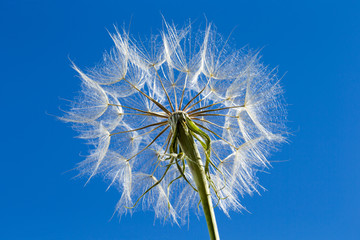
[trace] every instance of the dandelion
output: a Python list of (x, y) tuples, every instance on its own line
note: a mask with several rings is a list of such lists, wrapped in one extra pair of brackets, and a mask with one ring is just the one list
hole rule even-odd
[(109, 183), (109, 187), (116, 187), (122, 193), (115, 209), (119, 215), (130, 213), (140, 208), (153, 210), (157, 218), (181, 224), (185, 223), (191, 209), (198, 209), (201, 205), (205, 215), (211, 239), (219, 239), (218, 231), (213, 207), (219, 207), (227, 216), (231, 210), (236, 211), (243, 209), (239, 198), (257, 191), (259, 187), (256, 173), (269, 166), (267, 155), (280, 143), (284, 141), (284, 125), (285, 113), (283, 108), (282, 91), (276, 73), (276, 69), (270, 69), (261, 63), (259, 53), (245, 48), (238, 50), (231, 49), (228, 44), (214, 29), (209, 23), (204, 30), (193, 33), (190, 24), (181, 30), (172, 24), (164, 22), (164, 30), (157, 36), (153, 36), (147, 41), (136, 41), (124, 31), (117, 31), (110, 35), (116, 46), (104, 55), (102, 65), (83, 71), (73, 64), (82, 81), (82, 90), (78, 98), (74, 101), (62, 119), (68, 122), (72, 122), (75, 129), (80, 132), (79, 137), (85, 139), (94, 146), (86, 160), (78, 164), (80, 175), (88, 177), (88, 181), (96, 175), (102, 175)]

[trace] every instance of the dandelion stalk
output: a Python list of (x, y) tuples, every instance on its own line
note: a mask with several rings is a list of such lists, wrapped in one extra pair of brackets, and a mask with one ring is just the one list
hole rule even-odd
[(172, 121), (172, 125), (177, 125), (172, 128), (177, 130), (177, 140), (182, 150), (187, 157), (188, 161), (187, 164), (189, 167), (198, 191), (203, 209), (207, 224), (210, 237), (211, 240), (216, 240), (220, 239), (219, 236), (214, 210), (212, 203), (210, 190), (207, 178), (206, 179), (205, 170), (199, 152), (192, 135), (186, 123), (187, 122), (185, 113), (179, 112), (172, 117), (176, 119)]

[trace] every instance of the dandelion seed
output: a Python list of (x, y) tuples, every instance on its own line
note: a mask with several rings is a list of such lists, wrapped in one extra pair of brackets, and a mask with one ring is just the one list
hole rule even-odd
[(183, 29), (179, 29), (165, 21), (164, 29), (159, 36), (151, 36), (149, 44), (150, 48), (145, 47), (146, 43), (133, 40), (125, 31), (110, 34), (115, 46), (109, 53), (105, 53), (103, 64), (83, 73), (77, 66), (73, 65), (82, 80), (82, 92), (62, 119), (68, 122), (72, 122), (75, 129), (80, 132), (80, 137), (88, 140), (94, 147), (87, 158), (77, 166), (81, 175), (88, 176), (88, 181), (96, 175), (101, 175), (109, 182), (109, 186), (117, 187), (122, 195), (116, 206), (116, 210), (120, 215), (133, 212), (138, 209), (152, 209), (155, 213), (155, 217), (177, 223), (185, 223), (191, 209), (197, 209), (200, 203), (205, 214), (211, 239), (219, 239), (213, 205), (218, 206), (227, 216), (231, 210), (236, 211), (243, 209), (239, 197), (256, 192), (259, 186), (256, 172), (270, 166), (266, 156), (279, 144), (284, 141), (285, 129), (285, 112), (283, 108), (282, 92), (275, 70), (268, 69), (260, 61), (259, 53), (244, 49), (234, 50), (208, 25), (205, 30), (194, 35), (190, 25)]

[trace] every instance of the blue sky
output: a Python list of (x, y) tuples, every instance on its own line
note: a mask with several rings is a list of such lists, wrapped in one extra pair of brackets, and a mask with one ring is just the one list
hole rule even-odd
[(100, 60), (103, 51), (109, 49), (112, 44), (106, 29), (113, 30), (113, 24), (129, 23), (132, 18), (131, 31), (134, 36), (146, 36), (152, 32), (157, 32), (162, 26), (162, 15), (182, 26), (189, 18), (202, 22), (206, 18), (214, 23), (221, 34), (227, 35), (235, 28), (231, 40), (238, 48), (247, 45), (254, 49), (262, 48), (263, 62), (273, 67), (278, 66), (280, 74), (286, 74), (282, 82), (288, 104), (288, 125), (293, 134), (289, 139), (289, 143), (271, 157), (273, 168), (267, 173), (260, 174), (260, 183), (268, 190), (260, 192), (262, 196), (247, 196), (241, 201), (250, 212), (232, 213), (230, 220), (221, 211), (216, 211), (221, 239), (265, 240), (296, 239), (360, 239), (360, 175), (360, 158), (357, 151), (360, 146), (360, 80), (360, 3), (356, 1), (191, 1), (185, 0), (172, 3), (165, 1), (11, 1), (1, 0), (0, 5), (0, 51), (1, 85), (0, 89), (2, 138), (1, 144), (0, 205), (0, 239), (208, 239), (205, 220), (193, 215), (188, 226), (179, 227), (154, 222), (153, 212), (138, 212), (131, 217), (110, 219), (120, 194), (114, 190), (105, 191), (107, 186), (98, 178), (84, 187), (85, 180), (73, 180), (74, 172), (67, 172), (87, 153), (87, 148), (72, 129), (52, 116), (61, 114), (58, 107), (63, 104), (61, 98), (72, 99), (81, 84), (70, 66), (69, 57), (81, 66), (92, 66)]

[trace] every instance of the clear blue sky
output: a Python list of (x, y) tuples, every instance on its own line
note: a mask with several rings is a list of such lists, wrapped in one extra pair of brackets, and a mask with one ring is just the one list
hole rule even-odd
[(251, 213), (233, 213), (230, 219), (217, 210), (218, 225), (222, 239), (259, 240), (313, 240), (360, 239), (360, 159), (358, 151), (360, 147), (360, 1), (255, 1), (211, 1), (133, 1), (79, 1), (1, 0), (0, 7), (1, 126), (0, 223), (0, 239), (208, 239), (205, 220), (192, 215), (189, 226), (178, 227), (154, 222), (153, 212), (138, 212), (131, 216), (109, 220), (120, 195), (114, 190), (105, 191), (107, 185), (97, 178), (84, 187), (85, 180), (71, 180), (76, 172), (69, 172), (88, 150), (81, 140), (73, 138), (76, 134), (69, 126), (55, 119), (51, 114), (60, 115), (58, 107), (63, 104), (61, 98), (72, 99), (81, 84), (70, 66), (69, 57), (81, 66), (92, 66), (100, 60), (103, 51), (109, 49), (112, 44), (106, 29), (113, 30), (112, 24), (129, 23), (132, 15), (131, 33), (135, 35), (145, 36), (160, 29), (162, 25), (161, 13), (169, 20), (181, 25), (189, 18), (200, 21), (206, 18), (214, 23), (223, 35), (227, 35), (236, 27), (232, 37), (232, 43), (239, 47), (247, 45), (255, 49), (265, 47), (262, 52), (264, 62), (274, 67), (279, 66), (280, 74), (287, 73), (283, 81), (288, 107), (289, 126), (293, 133), (289, 144), (283, 146), (281, 151), (272, 156), (273, 165), (268, 174), (260, 174), (260, 182), (269, 191), (262, 191), (261, 196), (245, 197), (242, 202)]

